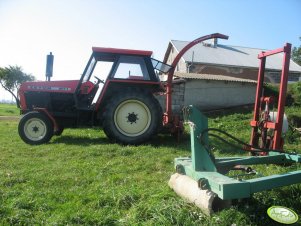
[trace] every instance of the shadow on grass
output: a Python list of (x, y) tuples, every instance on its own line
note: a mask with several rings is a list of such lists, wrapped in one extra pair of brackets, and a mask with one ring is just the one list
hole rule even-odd
[(212, 151), (213, 154), (218, 153), (219, 156), (223, 156), (223, 154), (229, 156), (227, 155), (236, 156), (245, 156), (249, 154), (249, 152), (245, 151), (242, 150), (242, 149), (227, 147), (228, 148), (223, 147), (219, 147), (215, 145), (213, 150)]
[[(230, 139), (222, 137), (224, 138), (224, 139), (233, 144), (233, 146), (226, 143), (221, 142), (219, 139), (213, 138), (208, 138), (210, 139), (209, 144), (210, 147), (214, 149), (212, 151), (214, 155), (214, 152), (218, 151), (219, 154), (234, 155), (244, 155), (248, 154), (248, 152), (241, 149), (244, 147), (240, 144), (235, 143), (235, 142)], [(245, 143), (247, 143), (246, 141)]]
[[(185, 133), (178, 139), (172, 135), (166, 134), (159, 134), (155, 136), (149, 141), (140, 145), (149, 145), (156, 148), (173, 148), (182, 151), (191, 152), (190, 141), (190, 134)], [(75, 136), (67, 135), (61, 135), (63, 136), (58, 136), (53, 139), (51, 143), (60, 143), (68, 145), (78, 145), (80, 146), (99, 145), (116, 144), (116, 142), (111, 141), (108, 137), (90, 137), (86, 136), (86, 137), (81, 136), (81, 137), (74, 135)], [(211, 153), (215, 154), (216, 150), (219, 154), (244, 155), (248, 153), (237, 148), (236, 149), (223, 143), (218, 140), (213, 138), (210, 142), (210, 147), (214, 147)], [(141, 146), (139, 145), (132, 145), (135, 146)], [(128, 146), (124, 145), (120, 144), (122, 146)]]
[(62, 143), (68, 145), (77, 145), (82, 146), (95, 145), (99, 144), (100, 145), (105, 144), (109, 144), (111, 143), (108, 138), (99, 137), (99, 138), (81, 137), (75, 136), (63, 135), (59, 137), (55, 137), (57, 138), (53, 139), (53, 143)]
[(190, 135), (185, 133), (178, 139), (175, 137), (171, 135), (167, 134), (160, 134), (151, 139), (147, 144), (157, 148), (159, 147), (174, 148), (178, 150), (190, 152)]
[[(174, 137), (170, 135), (164, 135), (160, 134), (156, 136), (155, 136), (149, 141), (145, 143), (141, 144), (141, 147), (143, 145), (149, 145), (156, 148), (174, 148), (178, 150), (190, 151), (190, 138), (189, 134), (185, 134), (181, 137), (179, 141)], [(74, 136), (66, 135), (61, 135), (63, 136), (56, 137), (53, 139), (51, 143), (60, 143), (68, 145), (78, 145), (80, 146), (99, 145), (116, 144), (116, 142), (111, 141), (109, 138), (105, 137), (92, 138), (88, 137), (79, 137), (75, 135)], [(120, 144), (122, 146), (126, 146), (128, 145), (124, 145)], [(133, 145), (134, 146), (140, 146), (140, 145)]]
[[(257, 193), (253, 194), (253, 198), (244, 199), (238, 202), (234, 203), (234, 208), (238, 211), (242, 213), (249, 218), (251, 225), (280, 225), (273, 221), (267, 214), (267, 209), (272, 206), (282, 206), (289, 207), (297, 213), (301, 211), (301, 205), (300, 201), (301, 189), (294, 189), (298, 185), (292, 185), (291, 189), (283, 188), (279, 188), (272, 190)], [(290, 191), (293, 190), (294, 192)]]
[(254, 105), (248, 105), (244, 106), (241, 106), (229, 108), (215, 110), (205, 111), (201, 112), (209, 118), (213, 119), (215, 118), (227, 116), (235, 114), (248, 114), (252, 113), (254, 107), (252, 106)]

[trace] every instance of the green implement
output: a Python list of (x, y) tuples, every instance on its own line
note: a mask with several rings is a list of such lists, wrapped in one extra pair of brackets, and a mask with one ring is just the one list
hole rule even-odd
[[(287, 153), (275, 150), (267, 152), (268, 154), (264, 156), (251, 156), (216, 158), (210, 153), (209, 146), (208, 132), (204, 133), (204, 131), (208, 131), (208, 119), (199, 110), (192, 106), (184, 108), (184, 116), (186, 123), (190, 125), (191, 147), (191, 157), (179, 158), (175, 159), (176, 174), (172, 175), (168, 185), (179, 195), (185, 199), (201, 208), (205, 213), (210, 214), (215, 211), (230, 206), (231, 200), (251, 197), (253, 193), (298, 183), (301, 183), (301, 170), (287, 173), (260, 177), (249, 165), (268, 164), (277, 164), (286, 165), (301, 162), (301, 155), (292, 153)], [(226, 175), (232, 170), (238, 169), (243, 170), (248, 175), (255, 175), (256, 177), (252, 179), (243, 179), (243, 177), (233, 178)]]

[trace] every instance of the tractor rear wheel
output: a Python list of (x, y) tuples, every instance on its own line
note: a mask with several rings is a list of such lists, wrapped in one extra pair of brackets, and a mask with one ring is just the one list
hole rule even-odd
[(162, 111), (161, 107), (159, 103), (154, 97), (151, 93), (148, 93), (141, 90), (128, 90), (123, 93), (119, 93), (115, 96), (112, 99), (106, 107), (106, 110), (104, 114), (103, 128), (106, 135), (112, 140), (119, 143), (128, 144), (139, 144), (144, 142), (150, 139), (153, 135), (157, 133), (159, 127), (162, 122)]
[(45, 115), (39, 112), (29, 112), (22, 117), (19, 123), (18, 130), (19, 134), (21, 138), (24, 142), (29, 144), (36, 145), (46, 143), (50, 140), (53, 135), (53, 125), (49, 118)]

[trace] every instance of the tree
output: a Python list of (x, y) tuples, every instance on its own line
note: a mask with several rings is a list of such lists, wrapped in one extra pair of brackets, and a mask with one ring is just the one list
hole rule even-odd
[(10, 93), (11, 93), (14, 98), (15, 98), (17, 106), (20, 107), (19, 103), (20, 103), (18, 94), (14, 94), (19, 88), (22, 83), (27, 81), (31, 81), (35, 80), (35, 77), (29, 74), (27, 74), (23, 72), (21, 67), (19, 66), (9, 66), (4, 68), (0, 68), (0, 83), (2, 87)]
[[(301, 66), (301, 45), (298, 47), (294, 47), (292, 53), (292, 58), (294, 62), (295, 62)], [(299, 37), (299, 38), (301, 42), (301, 37)]]

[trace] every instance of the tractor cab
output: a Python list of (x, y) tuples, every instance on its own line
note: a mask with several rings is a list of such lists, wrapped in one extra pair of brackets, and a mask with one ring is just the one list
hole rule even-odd
[(154, 91), (160, 89), (160, 81), (157, 74), (159, 72), (167, 73), (172, 67), (152, 58), (151, 59), (152, 51), (134, 50), (96, 47), (92, 47), (93, 52), (82, 75), (76, 90), (76, 95), (78, 106), (78, 108), (88, 107), (87, 108), (95, 107), (99, 108), (104, 97), (107, 97), (113, 94), (106, 93), (120, 88), (145, 85), (143, 86), (151, 87)]

